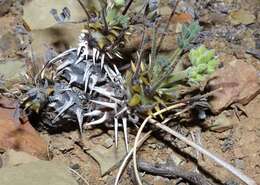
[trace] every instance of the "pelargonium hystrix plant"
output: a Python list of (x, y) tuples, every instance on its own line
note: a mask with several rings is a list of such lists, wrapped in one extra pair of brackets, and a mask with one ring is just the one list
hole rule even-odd
[[(104, 124), (109, 127), (113, 127), (115, 131), (115, 144), (117, 145), (118, 130), (119, 126), (123, 127), (126, 148), (128, 152), (127, 122), (137, 123), (139, 118), (144, 120), (138, 131), (133, 149), (127, 154), (126, 161), (133, 151), (135, 173), (138, 184), (142, 184), (138, 174), (136, 162), (136, 150), (141, 132), (148, 121), (171, 134), (210, 157), (233, 172), (238, 176), (243, 176), (244, 182), (253, 182), (234, 168), (211, 154), (177, 132), (173, 131), (165, 125), (159, 124), (158, 120), (163, 120), (166, 115), (164, 123), (175, 118), (180, 114), (192, 108), (191, 103), (205, 103), (206, 96), (201, 96), (184, 99), (179, 93), (179, 84), (189, 87), (197, 84), (204, 80), (217, 69), (218, 61), (213, 50), (209, 50), (202, 46), (189, 51), (192, 47), (192, 43), (200, 31), (200, 27), (196, 21), (183, 26), (181, 32), (177, 38), (177, 48), (169, 57), (160, 52), (160, 44), (163, 39), (159, 40), (159, 46), (157, 46), (157, 29), (154, 23), (153, 37), (151, 53), (144, 56), (142, 45), (136, 60), (131, 63), (131, 68), (123, 72), (115, 60), (125, 61), (124, 54), (120, 49), (125, 42), (129, 25), (129, 17), (120, 11), (125, 7), (125, 0), (115, 0), (106, 5), (106, 11), (93, 11), (88, 16), (88, 22), (80, 35), (78, 47), (67, 50), (51, 60), (35, 75), (35, 71), (30, 75), (26, 75), (27, 79), (20, 90), (20, 108), (28, 113), (30, 117), (37, 116), (40, 120), (40, 127), (51, 130), (78, 125), (81, 135), (88, 126)], [(188, 51), (191, 65), (185, 69), (178, 68)], [(184, 109), (178, 112), (176, 108)], [(154, 11), (152, 3), (150, 9)], [(149, 137), (150, 131), (145, 135)]]
[[(120, 10), (124, 7), (124, 1), (115, 1), (111, 4), (107, 5), (107, 13), (103, 12), (94, 12), (95, 17), (91, 17), (85, 28), (80, 35), (78, 47), (69, 49), (55, 57), (47, 63), (30, 83), (28, 82), (22, 91), (21, 108), (31, 115), (37, 115), (41, 120), (41, 126), (50, 130), (57, 129), (64, 127), (74, 126), (76, 121), (81, 133), (86, 128), (93, 125), (105, 124), (110, 127), (114, 127), (115, 133), (115, 142), (117, 146), (118, 128), (122, 125), (124, 133), (126, 147), (128, 151), (127, 128), (127, 123), (130, 121), (137, 124), (139, 118), (149, 115), (154, 111), (157, 111), (179, 99), (177, 86), (180, 81), (187, 83), (196, 80), (198, 75), (203, 76), (206, 74), (196, 70), (200, 69), (201, 62), (194, 62), (196, 57), (204, 54), (194, 52), (190, 52), (192, 66), (182, 71), (176, 71), (176, 64), (182, 60), (183, 55), (190, 47), (192, 42), (200, 31), (200, 27), (196, 21), (188, 25), (184, 25), (181, 34), (177, 37), (178, 47), (169, 58), (159, 54), (155, 44), (150, 57), (146, 58), (140, 58), (140, 70), (137, 70), (138, 66), (138, 62), (133, 62), (130, 69), (123, 73), (118, 69), (118, 65), (115, 60), (125, 61), (124, 54), (120, 49), (123, 45), (128, 34), (128, 16), (120, 14)], [(212, 52), (208, 52), (212, 56), (205, 59), (213, 60)], [(211, 65), (213, 62), (206, 61), (205, 65)], [(200, 73), (195, 76), (191, 75), (196, 72)], [(208, 71), (213, 70), (209, 66)]]

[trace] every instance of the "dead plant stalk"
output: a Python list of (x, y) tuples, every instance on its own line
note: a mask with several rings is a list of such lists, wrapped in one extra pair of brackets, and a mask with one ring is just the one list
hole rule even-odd
[[(114, 185), (118, 185), (120, 178), (125, 169), (125, 168), (129, 161), (133, 153), (133, 148), (128, 152), (127, 156), (124, 159), (118, 171)], [(138, 142), (138, 147), (140, 147), (150, 136), (152, 132), (153, 131), (150, 131), (146, 133)]]
[(133, 150), (133, 157), (134, 169), (136, 178), (139, 185), (142, 185), (141, 179), (140, 179), (137, 167), (137, 162), (136, 157), (137, 145), (139, 140), (140, 134), (141, 136), (142, 131), (150, 119), (151, 119), (156, 116), (168, 111), (181, 107), (185, 106), (187, 104), (181, 103), (177, 104), (175, 104), (171, 106), (165, 108), (149, 116), (144, 120), (139, 129), (135, 139)]
[(249, 185), (256, 185), (256, 183), (254, 180), (247, 176), (241, 171), (228, 163), (224, 160), (212, 153), (203, 148), (190, 140), (179, 133), (153, 119), (152, 118), (170, 110), (185, 106), (185, 104), (183, 103), (179, 103), (166, 108), (159, 111), (147, 117), (143, 122), (139, 129), (135, 139), (133, 150), (133, 160), (134, 168), (136, 179), (139, 185), (143, 185), (140, 178), (137, 166), (137, 160), (136, 155), (139, 138), (142, 132), (142, 131), (148, 122), (165, 131), (179, 139), (208, 157), (225, 168), (226, 169), (239, 178), (244, 182)]

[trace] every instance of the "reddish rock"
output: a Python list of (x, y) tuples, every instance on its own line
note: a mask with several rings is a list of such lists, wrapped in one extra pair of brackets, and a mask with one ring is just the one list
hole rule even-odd
[(257, 74), (257, 70), (251, 65), (245, 62), (239, 61), (234, 61), (215, 72), (212, 79), (209, 81), (208, 86), (211, 90), (215, 90), (221, 88), (223, 88), (215, 93), (210, 101), (211, 107), (212, 112), (216, 113), (220, 112), (229, 106), (234, 103), (239, 103), (244, 105), (248, 103), (255, 97), (260, 93), (260, 83), (259, 78)]
[(15, 119), (14, 114), (14, 110), (15, 112), (14, 106), (10, 102), (5, 99), (0, 99), (0, 150), (14, 149), (14, 150), (26, 152), (32, 155), (42, 159), (47, 159), (48, 157), (48, 148), (46, 143), (45, 142), (27, 120), (22, 125), (19, 121)]
[(0, 3), (0, 8), (1, 6), (0, 11), (0, 16), (2, 16), (7, 13), (8, 13), (11, 6), (13, 2), (12, 0), (1, 0)]

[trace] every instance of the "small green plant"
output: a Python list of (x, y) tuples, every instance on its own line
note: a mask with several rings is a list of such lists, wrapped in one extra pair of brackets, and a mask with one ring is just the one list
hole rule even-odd
[(120, 26), (124, 28), (125, 28), (129, 25), (128, 24), (129, 17), (125, 15), (122, 15), (121, 10), (125, 5), (125, 0), (114, 0), (113, 4), (109, 7), (107, 9), (106, 22), (107, 20), (108, 25), (113, 26)]
[(207, 48), (203, 45), (196, 49), (192, 49), (189, 54), (189, 58), (192, 65), (191, 67), (187, 69), (187, 71), (190, 85), (191, 84), (196, 84), (204, 80), (207, 75), (211, 75), (217, 68), (217, 67), (219, 64), (219, 62), (215, 55), (215, 52), (216, 51), (207, 49)]
[[(141, 68), (138, 81), (139, 83), (132, 84), (128, 83), (129, 92), (132, 97), (129, 102), (129, 106), (133, 106), (148, 105), (160, 110), (160, 106), (164, 106), (177, 99), (180, 97), (180, 87), (186, 86), (187, 87), (197, 85), (202, 81), (206, 79), (206, 76), (212, 74), (216, 69), (219, 63), (215, 55), (214, 50), (210, 50), (206, 48), (203, 45), (195, 49), (192, 49), (189, 53), (189, 57), (191, 64), (191, 66), (185, 69), (180, 69), (176, 67), (183, 59), (183, 52), (191, 47), (191, 43), (196, 37), (201, 29), (197, 22), (194, 22), (183, 26), (182, 33), (177, 37), (178, 45), (179, 47), (169, 56), (159, 53), (155, 54), (155, 48), (152, 48), (151, 56), (148, 63), (143, 59), (141, 64)], [(136, 65), (132, 64), (132, 73), (128, 72), (128, 82), (130, 81), (136, 69)], [(156, 38), (156, 34), (154, 34), (154, 38)]]
[(192, 23), (187, 25), (183, 25), (182, 30), (180, 34), (177, 38), (177, 41), (179, 48), (185, 50), (183, 49), (188, 49), (190, 47), (190, 43), (196, 38), (198, 34), (201, 30), (201, 28), (198, 23), (199, 22), (192, 22)]
[[(160, 106), (164, 106), (169, 103), (175, 100), (179, 97), (178, 93), (178, 85), (180, 81), (187, 81), (188, 77), (188, 73), (186, 70), (182, 71), (178, 71), (175, 69), (178, 62), (182, 61), (183, 51), (189, 48), (191, 43), (197, 36), (200, 31), (200, 25), (196, 22), (191, 23), (191, 24), (183, 26), (182, 32), (177, 39), (179, 47), (169, 56), (164, 55), (160, 53), (156, 53), (156, 41), (155, 41), (157, 37), (156, 32), (156, 27), (154, 28), (153, 39), (153, 47), (151, 50), (151, 56), (148, 62), (144, 59), (141, 59), (141, 67), (140, 73), (138, 76), (138, 83), (130, 83), (131, 80), (136, 72), (137, 68), (133, 63), (132, 66), (132, 72), (128, 72), (127, 77), (128, 84), (127, 85), (130, 92), (131, 97), (129, 101), (129, 106), (144, 106), (153, 107), (157, 110), (160, 110)], [(150, 112), (153, 109), (149, 109)]]

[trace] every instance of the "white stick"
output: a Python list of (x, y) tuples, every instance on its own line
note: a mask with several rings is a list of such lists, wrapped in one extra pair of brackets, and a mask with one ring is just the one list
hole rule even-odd
[(136, 136), (133, 148), (133, 163), (134, 171), (138, 185), (142, 185), (142, 184), (137, 167), (137, 161), (136, 157), (137, 149), (137, 145), (139, 140), (140, 134), (141, 136), (142, 131), (149, 120), (152, 119), (153, 116), (156, 116), (168, 111), (184, 106), (186, 105), (183, 103), (178, 103), (180, 104), (176, 104), (165, 108), (149, 116), (144, 120), (139, 129)]
[(219, 157), (216, 156), (216, 154), (213, 154), (190, 140), (179, 133), (173, 130), (167, 126), (160, 123), (154, 120), (151, 120), (151, 122), (155, 124), (156, 127), (158, 127), (174, 136), (187, 144), (191, 146), (197, 150), (210, 158), (216, 162), (221, 165), (233, 174), (249, 185), (257, 185), (255, 181), (251, 178), (247, 176), (241, 171), (230, 164), (224, 160)]
[(173, 135), (182, 141), (196, 149), (216, 162), (225, 168), (233, 174), (249, 185), (257, 185), (255, 181), (249, 177), (247, 176), (241, 171), (228, 163), (222, 159), (211, 153), (205, 149), (193, 142), (188, 139), (179, 133), (164, 125), (152, 119), (152, 117), (163, 113), (176, 108), (179, 107), (186, 105), (182, 103), (179, 104), (173, 105), (169, 107), (163, 109), (147, 117), (143, 122), (140, 127), (136, 136), (134, 145), (133, 150), (133, 162), (134, 170), (136, 178), (138, 185), (142, 185), (142, 184), (137, 167), (136, 153), (137, 149), (137, 145), (141, 133), (148, 121), (155, 124), (155, 126), (156, 126), (166, 131), (172, 135)]
[[(131, 157), (133, 153), (133, 147), (128, 153), (121, 165), (118, 171), (114, 185), (118, 185), (120, 178), (123, 172)], [(147, 132), (138, 142), (138, 147), (140, 147), (143, 143), (147, 139), (149, 138), (151, 133), (153, 132), (151, 131)]]

